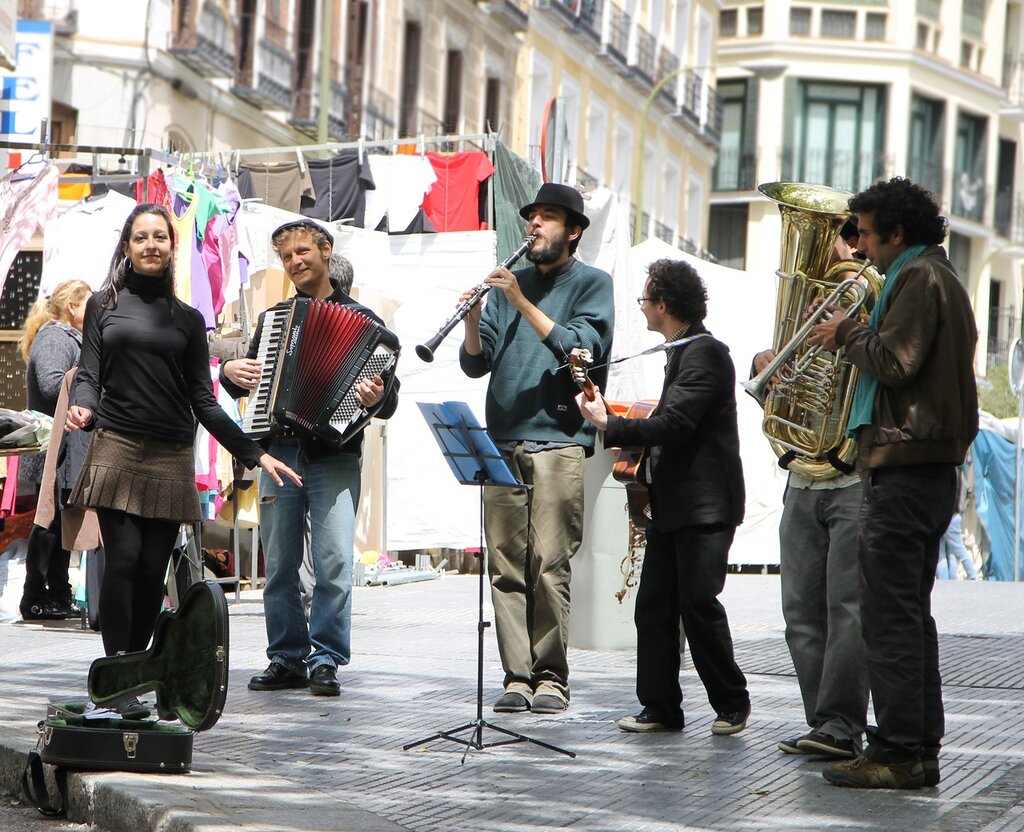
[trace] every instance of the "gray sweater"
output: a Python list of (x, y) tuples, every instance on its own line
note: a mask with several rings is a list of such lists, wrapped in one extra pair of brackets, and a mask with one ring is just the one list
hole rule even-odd
[[(27, 408), (52, 416), (56, 407), (60, 386), (66, 372), (77, 364), (81, 350), (81, 332), (64, 322), (51, 321), (41, 327), (31, 345), (26, 372)], [(19, 479), (26, 482), (40, 483), (44, 462), (44, 454), (22, 457), (19, 469)], [(60, 430), (62, 426), (57, 426), (54, 430)]]

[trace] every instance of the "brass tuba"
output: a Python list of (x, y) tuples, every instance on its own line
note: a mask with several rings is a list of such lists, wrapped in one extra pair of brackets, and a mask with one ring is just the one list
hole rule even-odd
[(773, 343), (776, 358), (757, 376), (741, 386), (764, 407), (763, 430), (782, 467), (814, 480), (828, 479), (840, 471), (852, 470), (857, 454), (856, 441), (845, 436), (858, 372), (839, 349), (835, 354), (806, 344), (806, 336), (815, 320), (805, 320), (805, 313), (814, 301), (822, 301), (818, 315), (827, 314), (824, 307), (831, 304), (843, 309), (850, 318), (875, 302), (881, 289), (881, 278), (871, 264), (851, 259), (830, 264), (835, 239), (847, 216), (850, 193), (826, 187), (790, 182), (776, 182), (759, 186), (760, 193), (777, 203), (782, 217), (782, 249)]

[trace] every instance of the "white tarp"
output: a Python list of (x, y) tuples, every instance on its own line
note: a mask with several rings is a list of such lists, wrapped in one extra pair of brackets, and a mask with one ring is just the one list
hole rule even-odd
[[(478, 491), (455, 482), (414, 402), (465, 400), (482, 420), (486, 379), (467, 379), (457, 364), (463, 329), (461, 322), (436, 350), (434, 363), (423, 363), (413, 349), (425, 341), (453, 314), (461, 291), (480, 282), (496, 261), (494, 233), (480, 232), (393, 236), (353, 228), (337, 234), (337, 246), (353, 263), (357, 298), (383, 315), (404, 346), (398, 372), (402, 382), (400, 408), (386, 426), (387, 511), (386, 546), (392, 550), (476, 546), (479, 539)], [(642, 293), (648, 263), (663, 256), (688, 260), (697, 268), (709, 288), (708, 328), (731, 348), (739, 381), (747, 378), (754, 353), (771, 345), (775, 291), (774, 266), (757, 273), (737, 271), (696, 259), (656, 239), (629, 246), (628, 209), (607, 191), (599, 191), (587, 207), (592, 220), (579, 251), (580, 258), (612, 272), (615, 283), (616, 324), (613, 356), (631, 355), (660, 342), (660, 336), (649, 332), (635, 299)], [(785, 477), (761, 432), (761, 408), (737, 387), (741, 443), (748, 497), (746, 522), (738, 534), (732, 557), (734, 563), (778, 563), (777, 523)], [(663, 378), (664, 354), (625, 361), (612, 368), (607, 394), (615, 400), (658, 399)]]

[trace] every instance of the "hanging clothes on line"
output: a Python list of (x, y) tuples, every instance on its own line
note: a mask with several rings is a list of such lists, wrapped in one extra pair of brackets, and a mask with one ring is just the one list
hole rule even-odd
[(364, 227), (367, 191), (375, 189), (375, 180), (367, 156), (355, 149), (347, 149), (332, 158), (320, 160), (314, 159), (307, 162), (315, 196), (313, 201), (304, 200), (300, 212), (305, 216), (330, 222), (345, 221), (357, 227)]
[[(139, 179), (135, 181), (135, 198), (137, 203), (151, 203), (168, 207), (170, 203), (170, 193), (162, 170), (158, 169), (150, 173), (147, 180)], [(148, 182), (148, 193), (146, 186)]]
[(118, 243), (124, 222), (137, 204), (135, 200), (112, 190), (101, 196), (89, 197), (72, 206), (63, 214), (48, 225), (45, 234), (47, 245), (52, 245), (52, 256), (48, 261), (44, 261), (40, 286), (40, 296), (49, 296), (57, 285), (65, 280), (78, 279), (86, 281), (94, 291), (98, 291), (107, 275), (111, 259)]
[[(59, 171), (53, 163), (47, 162), (36, 172), (28, 174), (24, 179), (19, 176), (20, 168), (0, 180), (0, 294), (16, 256), (37, 231), (42, 232), (46, 225), (55, 218), (57, 211)], [(48, 240), (44, 237), (44, 264), (49, 259)]]
[(243, 160), (236, 184), (243, 199), (256, 198), (262, 199), (265, 204), (280, 208), (295, 213), (299, 212), (303, 197), (313, 198), (314, 194), (313, 184), (308, 171), (297, 162), (261, 163)]
[[(426, 195), (438, 179), (429, 160), (421, 156), (388, 155), (370, 154), (368, 158), (375, 188), (366, 192), (366, 202), (364, 227), (369, 229), (386, 230), (394, 233), (406, 230), (417, 217)], [(386, 216), (386, 225), (380, 225)]]
[(448, 154), (433, 152), (425, 154), (434, 168), (437, 179), (424, 200), (422, 209), (438, 231), (486, 230), (487, 224), (481, 220), (480, 197), (480, 185), (494, 173), (495, 168), (484, 152), (475, 150)]

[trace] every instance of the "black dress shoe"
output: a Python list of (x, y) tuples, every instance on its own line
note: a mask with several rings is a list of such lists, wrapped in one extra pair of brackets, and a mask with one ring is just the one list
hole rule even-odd
[(51, 602), (54, 608), (63, 614), (65, 618), (79, 618), (82, 614), (82, 609), (75, 603), (73, 599), (67, 599), (63, 601), (59, 600)]
[(307, 677), (288, 668), (278, 662), (271, 662), (264, 672), (251, 678), (248, 684), (249, 690), (265, 691), (304, 688), (309, 684)]
[(339, 696), (341, 688), (336, 676), (336, 667), (326, 664), (320, 664), (315, 667), (310, 674), (309, 683), (310, 692), (315, 695), (326, 696)]
[(65, 620), (68, 614), (51, 601), (46, 600), (33, 603), (27, 603), (23, 601), (20, 606), (20, 610), (23, 620), (28, 621), (51, 620)]

